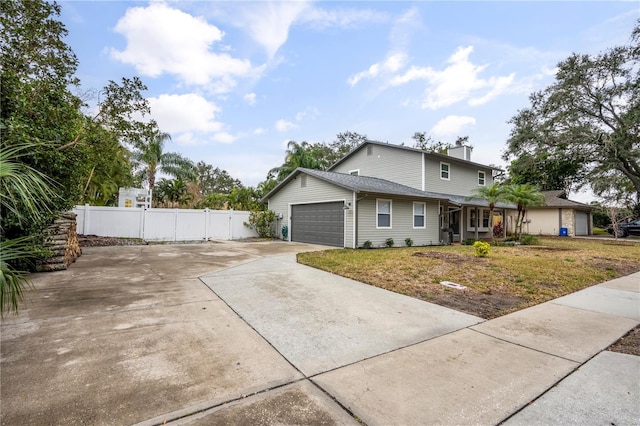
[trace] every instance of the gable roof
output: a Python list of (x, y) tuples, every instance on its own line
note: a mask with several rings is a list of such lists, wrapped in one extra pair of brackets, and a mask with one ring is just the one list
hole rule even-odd
[(549, 207), (554, 208), (563, 207), (565, 208), (592, 209), (596, 207), (567, 199), (567, 194), (565, 190), (553, 190), (551, 191), (540, 191), (545, 197), (545, 205), (537, 208)]
[[(436, 193), (421, 190), (379, 178), (316, 170), (314, 169), (298, 168), (281, 182), (260, 200), (264, 203), (283, 187), (301, 173), (310, 175), (324, 181), (357, 193), (370, 193), (409, 197), (414, 198), (436, 200), (446, 200), (448, 203), (460, 206), (467, 205), (482, 207), (488, 207), (486, 200), (476, 199), (468, 199), (464, 196)], [(502, 208), (515, 208), (514, 204), (498, 203), (495, 207)]]
[(433, 152), (424, 151), (422, 149), (393, 144), (370, 140), (366, 140), (351, 151), (326, 170), (330, 171), (345, 161), (357, 152), (367, 145), (375, 145), (419, 153), (434, 157), (449, 162), (449, 161), (458, 162), (474, 166), (476, 167), (489, 169), (499, 171), (503, 171), (502, 169), (495, 167), (473, 162), (444, 154)]

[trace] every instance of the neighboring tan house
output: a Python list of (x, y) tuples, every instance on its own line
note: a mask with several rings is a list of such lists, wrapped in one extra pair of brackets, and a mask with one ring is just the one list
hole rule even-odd
[[(491, 218), (487, 203), (482, 200), (471, 200), (467, 198), (478, 187), (492, 184), (495, 167), (470, 162), (471, 147), (457, 146), (449, 150), (449, 155), (428, 152), (418, 149), (366, 140), (326, 171), (298, 168), (263, 198), (279, 218), (277, 228), (288, 227), (287, 240), (352, 248), (362, 247), (367, 240), (375, 246), (384, 246), (386, 240), (392, 238), (396, 246), (405, 245), (405, 239), (410, 237), (414, 245), (434, 245), (472, 238), (491, 238), (494, 224), (503, 221), (503, 212), (516, 207), (508, 204), (499, 204)], [(508, 215), (508, 224), (516, 214), (512, 209)]]
[(592, 214), (593, 206), (588, 205), (567, 199), (566, 191), (562, 190), (556, 190), (554, 191), (541, 191), (545, 196), (545, 205), (540, 207), (533, 207), (528, 209), (526, 213), (526, 221), (523, 231), (530, 234), (541, 235), (553, 235), (557, 236), (562, 234), (561, 229), (566, 229), (566, 236), (572, 236), (591, 235), (593, 229)]

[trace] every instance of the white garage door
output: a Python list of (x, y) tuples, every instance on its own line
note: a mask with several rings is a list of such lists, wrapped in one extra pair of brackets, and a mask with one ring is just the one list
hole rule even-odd
[(290, 229), (292, 241), (341, 247), (344, 247), (344, 203), (342, 202), (323, 203), (296, 205), (292, 206), (291, 223)]
[(589, 235), (589, 229), (588, 225), (589, 221), (589, 215), (585, 212), (581, 212), (577, 211), (575, 214), (575, 235), (579, 236), (582, 235)]

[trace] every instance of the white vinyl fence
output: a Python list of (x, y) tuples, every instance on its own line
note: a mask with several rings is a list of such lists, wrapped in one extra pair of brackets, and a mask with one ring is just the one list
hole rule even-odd
[(77, 234), (127, 238), (139, 238), (149, 241), (191, 241), (230, 240), (257, 237), (257, 233), (243, 224), (249, 220), (249, 211), (230, 211), (153, 208), (149, 209), (137, 208), (105, 207), (84, 205), (74, 207), (73, 212), (77, 214)]

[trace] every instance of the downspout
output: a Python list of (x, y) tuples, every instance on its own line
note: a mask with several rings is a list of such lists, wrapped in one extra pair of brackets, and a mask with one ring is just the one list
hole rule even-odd
[(357, 248), (357, 203), (356, 194), (355, 190), (352, 194), (353, 216), (352, 221), (353, 231), (353, 235), (352, 248)]
[(421, 168), (422, 180), (422, 186), (421, 184), (422, 191), (425, 191), (425, 182), (426, 178), (425, 173), (425, 154), (426, 153), (422, 152), (422, 164)]

